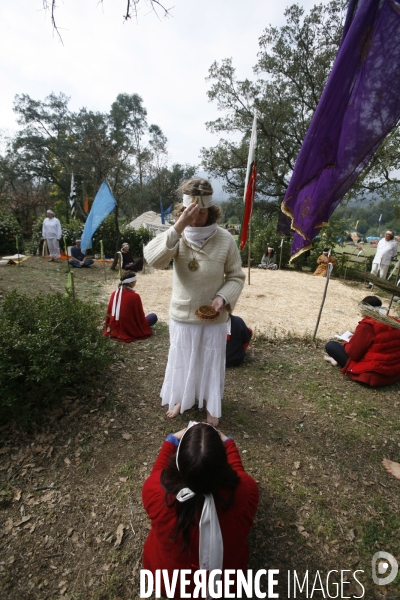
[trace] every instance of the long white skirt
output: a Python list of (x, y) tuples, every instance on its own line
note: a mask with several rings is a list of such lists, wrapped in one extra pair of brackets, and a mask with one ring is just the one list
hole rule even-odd
[(221, 404), (224, 388), (226, 353), (227, 327), (226, 323), (216, 325), (190, 324), (183, 323), (170, 319), (170, 346), (165, 376), (161, 392), (162, 405), (168, 405), (171, 411), (176, 403), (181, 403), (180, 413), (193, 407), (196, 397), (201, 409), (205, 400), (207, 409), (213, 417), (221, 418)]

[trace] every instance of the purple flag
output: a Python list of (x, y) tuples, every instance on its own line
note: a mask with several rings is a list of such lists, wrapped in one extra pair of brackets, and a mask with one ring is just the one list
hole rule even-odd
[(291, 252), (292, 258), (311, 247), (313, 240), (367, 164), (385, 137), (397, 123), (400, 117), (400, 0), (351, 0), (337, 57), (297, 158), (292, 177), (282, 204), (282, 211), (292, 218), (292, 227), (295, 231)]

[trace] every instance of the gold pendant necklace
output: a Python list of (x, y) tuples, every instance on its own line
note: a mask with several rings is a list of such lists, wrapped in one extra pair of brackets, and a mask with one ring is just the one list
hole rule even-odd
[(190, 271), (197, 271), (199, 267), (199, 265), (198, 261), (194, 258), (193, 259), (189, 261), (188, 266)]
[(198, 255), (201, 250), (201, 247), (199, 250), (196, 254), (194, 253), (192, 248), (190, 248), (192, 252), (192, 260), (189, 261), (188, 266), (189, 270), (193, 272), (197, 271), (198, 270), (200, 265), (199, 264), (198, 260), (196, 260), (196, 256)]

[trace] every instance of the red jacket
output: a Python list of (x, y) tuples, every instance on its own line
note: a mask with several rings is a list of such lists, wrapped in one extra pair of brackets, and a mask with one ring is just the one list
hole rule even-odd
[(374, 387), (391, 384), (400, 380), (400, 330), (389, 326), (369, 317), (365, 317), (358, 325), (350, 342), (343, 344), (349, 359), (341, 372), (354, 380), (362, 382)]
[[(189, 546), (181, 553), (181, 538), (175, 542), (171, 539), (176, 523), (175, 507), (168, 508), (165, 503), (165, 491), (160, 482), (160, 476), (162, 471), (168, 464), (170, 456), (175, 453), (177, 447), (171, 442), (164, 442), (149, 478), (145, 481), (142, 492), (143, 505), (151, 521), (151, 530), (144, 546), (143, 559), (143, 566), (154, 573), (158, 569), (168, 569), (171, 582), (173, 569), (191, 569), (192, 573), (199, 568), (199, 529), (197, 525), (192, 528)], [(241, 479), (235, 491), (235, 503), (225, 511), (216, 506), (224, 545), (223, 569), (239, 569), (246, 570), (248, 561), (248, 549), (247, 540), (257, 508), (259, 496), (257, 485), (253, 478), (245, 472), (237, 449), (233, 440), (228, 440), (225, 444), (228, 461)], [(175, 595), (176, 600), (180, 600), (180, 578), (178, 578)], [(192, 594), (195, 585), (185, 588)], [(220, 490), (222, 497), (224, 492)]]
[(123, 289), (121, 302), (120, 317), (119, 321), (115, 321), (115, 318), (111, 316), (113, 300), (116, 292), (111, 295), (108, 306), (104, 335), (109, 336), (123, 342), (131, 342), (149, 337), (152, 333), (148, 322), (145, 316), (140, 296), (132, 289)]

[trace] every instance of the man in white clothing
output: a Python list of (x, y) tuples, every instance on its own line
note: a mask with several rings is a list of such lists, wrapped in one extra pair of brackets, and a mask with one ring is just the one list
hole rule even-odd
[(60, 250), (59, 241), (62, 236), (62, 231), (60, 221), (54, 216), (54, 212), (51, 210), (47, 210), (47, 217), (44, 219), (42, 227), (42, 238), (46, 239), (50, 255), (49, 262), (55, 261), (59, 262), (60, 258)]
[(398, 245), (394, 237), (393, 231), (389, 230), (385, 232), (385, 237), (378, 242), (377, 249), (372, 266), (371, 274), (378, 275), (378, 269), (379, 271), (379, 278), (386, 279), (390, 263), (393, 257), (397, 257)]

